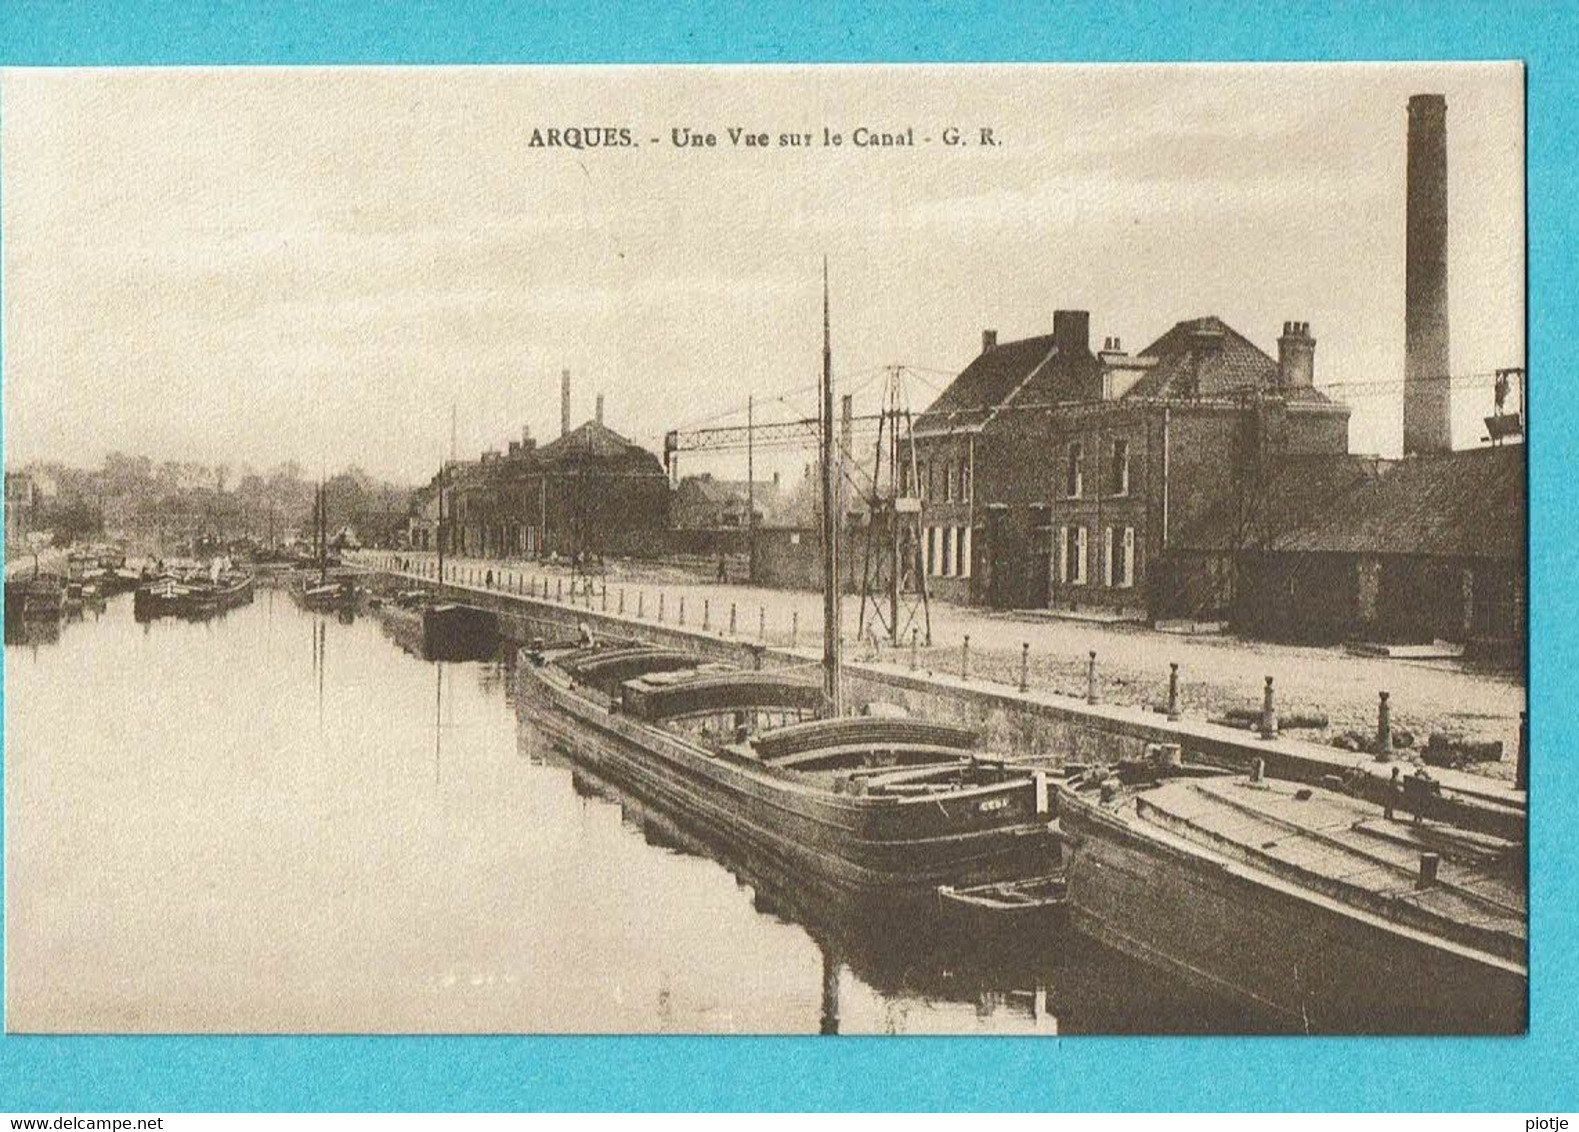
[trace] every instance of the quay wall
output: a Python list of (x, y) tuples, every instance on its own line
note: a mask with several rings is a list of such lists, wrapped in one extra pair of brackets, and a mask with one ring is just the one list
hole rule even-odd
[[(897, 663), (862, 658), (847, 644), (843, 686), (849, 703), (884, 702), (902, 706), (915, 715), (977, 729), (989, 750), (1053, 768), (1068, 763), (1101, 762), (1140, 757), (1149, 744), (1179, 744), (1193, 759), (1235, 770), (1249, 770), (1259, 759), (1272, 777), (1315, 784), (1337, 777), (1349, 781), (1359, 794), (1379, 803), (1387, 799), (1391, 766), (1366, 756), (1296, 739), (1261, 739), (1256, 733), (1193, 719), (1169, 720), (1164, 714), (1136, 707), (1090, 702), (1081, 697), (962, 678), (959, 674), (909, 668), (901, 653)], [(661, 624), (651, 608), (642, 619), (615, 611), (615, 599), (600, 594), (548, 599), (464, 584), (442, 583), (401, 573), (392, 577), (429, 588), (448, 600), (495, 612), (502, 637), (520, 644), (572, 636), (584, 622), (594, 634), (633, 637), (746, 667), (813, 667), (820, 662), (820, 648), (768, 646), (750, 639), (751, 626), (741, 621), (739, 635), (728, 637), (728, 605), (707, 611), (709, 630), (702, 630), (703, 609), (688, 609), (686, 625), (678, 624), (679, 608), (668, 609)], [(1425, 816), (1520, 842), (1527, 836), (1522, 794), (1461, 773), (1438, 771), (1441, 795), (1429, 799)]]

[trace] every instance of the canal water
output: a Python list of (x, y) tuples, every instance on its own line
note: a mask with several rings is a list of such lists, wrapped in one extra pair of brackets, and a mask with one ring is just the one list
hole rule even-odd
[(402, 650), (379, 619), (304, 612), (285, 593), (261, 587), (254, 603), (206, 621), (135, 621), (129, 596), (44, 633), (6, 627), (5, 712), (7, 1027), (20, 1032), (381, 1032), (1099, 1033), (1260, 1031), (1267, 1022), (1174, 986), (1144, 968), (1074, 936), (984, 950), (961, 943), (873, 938), (858, 925), (829, 923), (792, 893), (772, 890), (631, 797), (588, 776), (515, 710), (510, 662), (432, 664)]

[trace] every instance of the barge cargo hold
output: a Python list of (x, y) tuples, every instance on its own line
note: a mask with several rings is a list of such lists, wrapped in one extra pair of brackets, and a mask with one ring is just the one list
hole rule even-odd
[(1072, 926), (1126, 953), (1286, 1018), (1294, 1027), (1320, 1033), (1520, 1033), (1527, 1027), (1527, 916), (1523, 845), (1430, 823), (1393, 820), (1378, 807), (1337, 792), (1242, 776), (1178, 777), (1126, 786), (1099, 776), (1056, 786), (1056, 808), (1063, 838)]

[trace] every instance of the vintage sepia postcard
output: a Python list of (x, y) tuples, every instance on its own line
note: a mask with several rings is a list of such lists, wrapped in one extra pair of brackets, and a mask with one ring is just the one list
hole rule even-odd
[(1529, 1021), (1529, 963), (1524, 70), (1517, 62), (1385, 64), (11, 68), (3, 72), (5, 1027), (10, 1034), (421, 1034), (1522, 1035)]

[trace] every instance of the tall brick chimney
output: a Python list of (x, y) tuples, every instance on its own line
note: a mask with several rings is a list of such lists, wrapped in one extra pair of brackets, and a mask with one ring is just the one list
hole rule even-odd
[(984, 354), (994, 349), (997, 345), (997, 331), (993, 329), (984, 329), (982, 333), (982, 353)]
[(567, 435), (571, 428), (571, 379), (570, 370), (567, 368), (562, 371), (561, 414), (561, 436)]
[(596, 395), (595, 404), (595, 416), (596, 422), (601, 426), (604, 422), (604, 394), (600, 392)]
[(1313, 383), (1313, 360), (1315, 340), (1309, 335), (1309, 323), (1292, 321), (1283, 323), (1283, 332), (1278, 340), (1279, 356), (1279, 387), (1286, 389), (1300, 387), (1311, 387)]
[(1442, 94), (1420, 94), (1408, 100), (1406, 239), (1406, 348), (1403, 414), (1403, 449), (1405, 454), (1443, 452), (1451, 450), (1450, 348), (1448, 300), (1446, 102)]

